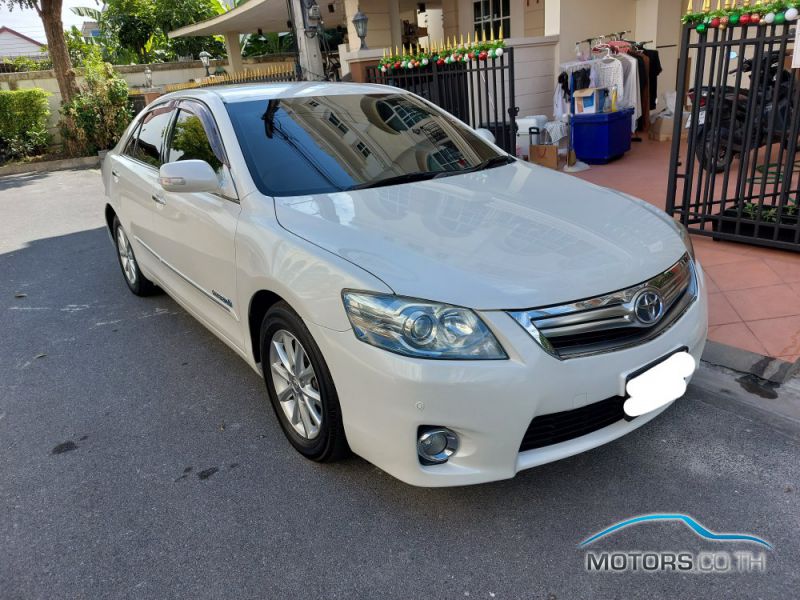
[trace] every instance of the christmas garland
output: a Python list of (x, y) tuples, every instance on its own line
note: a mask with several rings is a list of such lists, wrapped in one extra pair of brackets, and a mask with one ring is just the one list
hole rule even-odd
[(725, 0), (724, 5), (721, 0), (717, 0), (716, 10), (711, 10), (711, 0), (703, 0), (702, 12), (694, 12), (694, 0), (689, 0), (686, 14), (682, 18), (683, 23), (694, 27), (697, 32), (702, 34), (710, 28), (718, 28), (723, 30), (730, 26), (741, 26), (774, 24), (778, 25), (797, 20), (800, 15), (800, 0), (778, 0), (770, 2), (756, 1), (752, 6), (750, 0)]
[(501, 58), (504, 53), (505, 43), (502, 39), (478, 42), (464, 41), (463, 36), (459, 44), (452, 43), (448, 40), (446, 45), (442, 44), (437, 48), (424, 49), (417, 46), (416, 49), (403, 47), (401, 52), (396, 48), (394, 54), (384, 56), (379, 62), (379, 69), (384, 73), (393, 70), (421, 68), (435, 63), (439, 66), (459, 62), (484, 61), (490, 58)]

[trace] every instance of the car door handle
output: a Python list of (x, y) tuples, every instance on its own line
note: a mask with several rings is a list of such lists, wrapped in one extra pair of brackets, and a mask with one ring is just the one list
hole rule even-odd
[(111, 174), (114, 179), (115, 182), (119, 180), (119, 175), (117, 171), (112, 170)]
[(163, 205), (167, 204), (166, 203), (165, 199), (163, 197), (156, 194), (152, 194), (151, 199), (158, 204)]

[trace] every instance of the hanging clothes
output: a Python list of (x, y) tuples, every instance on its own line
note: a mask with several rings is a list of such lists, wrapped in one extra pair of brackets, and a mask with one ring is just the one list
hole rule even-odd
[(642, 113), (637, 131), (648, 132), (650, 128), (650, 93), (649, 70), (649, 58), (643, 53), (637, 52), (634, 56), (639, 63), (640, 90)]
[(644, 54), (649, 58), (649, 89), (650, 109), (654, 110), (656, 106), (658, 94), (657, 82), (658, 76), (663, 72), (658, 50), (653, 50), (645, 49)]
[(625, 80), (624, 75), (623, 66), (614, 56), (596, 61), (596, 68), (597, 78), (596, 87), (603, 88), (608, 88), (609, 90), (616, 89), (618, 98), (621, 98), (624, 94)]
[(619, 98), (619, 103), (620, 107), (634, 108), (631, 125), (631, 133), (635, 132), (637, 123), (642, 114), (641, 97), (641, 92), (639, 82), (639, 66), (637, 60), (626, 53), (620, 53), (613, 58), (619, 63), (623, 76), (623, 91)]

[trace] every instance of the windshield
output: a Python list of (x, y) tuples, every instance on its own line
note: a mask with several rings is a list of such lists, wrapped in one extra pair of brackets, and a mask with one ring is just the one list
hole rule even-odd
[(504, 162), (505, 154), (501, 154), (472, 131), (445, 113), (408, 94), (361, 94), (250, 101), (230, 103), (227, 107), (248, 167), (260, 192), (273, 196), (290, 196), (325, 193), (418, 180), (495, 166)]

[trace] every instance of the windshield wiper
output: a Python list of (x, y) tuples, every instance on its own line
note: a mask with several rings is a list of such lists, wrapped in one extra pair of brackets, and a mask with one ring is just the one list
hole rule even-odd
[(453, 172), (453, 174), (468, 173), (505, 165), (509, 164), (516, 161), (514, 157), (507, 154), (495, 156), (484, 161), (473, 167), (458, 171)]
[(427, 171), (413, 172), (390, 177), (360, 184), (357, 184), (346, 189), (346, 191), (358, 190), (381, 187), (398, 184), (416, 182), (458, 175), (483, 170), (494, 167), (509, 164), (517, 159), (509, 155), (498, 155), (484, 161), (475, 166), (464, 169), (458, 169), (442, 171)]
[(421, 181), (432, 179), (441, 174), (441, 172), (423, 171), (403, 174), (386, 178), (354, 185), (346, 189), (347, 191), (358, 190), (387, 186), (391, 185)]

